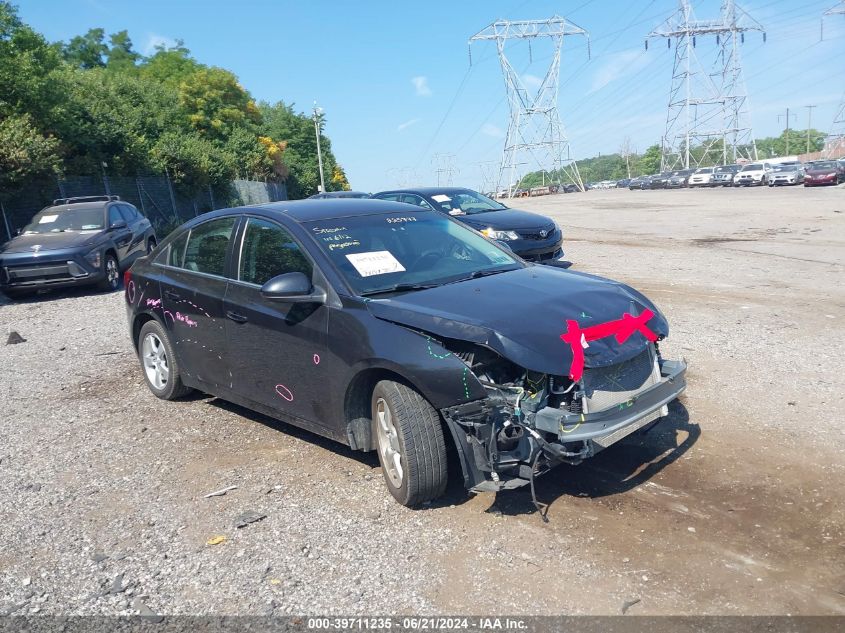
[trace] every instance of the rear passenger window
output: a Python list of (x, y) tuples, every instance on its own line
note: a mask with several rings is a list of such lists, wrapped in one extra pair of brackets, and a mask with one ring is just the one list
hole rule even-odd
[(189, 236), (184, 258), (183, 269), (220, 276), (224, 276), (226, 253), (236, 218), (228, 217), (209, 221), (192, 229)]
[(173, 241), (168, 248), (168, 259), (167, 261), (168, 265), (181, 268), (182, 266), (185, 249), (188, 237), (188, 232), (185, 232), (184, 234)]
[(262, 285), (277, 275), (292, 272), (303, 272), (310, 280), (312, 273), (312, 266), (288, 231), (273, 223), (250, 217), (244, 236), (239, 269), (239, 280), (249, 283)]

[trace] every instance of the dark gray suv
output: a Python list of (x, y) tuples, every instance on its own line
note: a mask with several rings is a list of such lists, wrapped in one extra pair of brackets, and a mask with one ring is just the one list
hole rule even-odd
[(37, 213), (18, 235), (0, 247), (0, 290), (10, 296), (21, 295), (45, 288), (64, 287), (98, 283), (103, 290), (116, 290), (120, 285), (120, 271), (129, 267), (133, 261), (151, 251), (156, 246), (156, 236), (150, 222), (132, 205), (115, 196), (91, 196), (53, 200), (53, 204)]

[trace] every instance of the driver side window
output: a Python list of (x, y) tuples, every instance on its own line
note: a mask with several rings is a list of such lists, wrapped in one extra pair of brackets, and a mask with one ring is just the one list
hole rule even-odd
[(114, 205), (109, 208), (108, 217), (108, 228), (114, 227), (116, 223), (125, 221), (121, 215), (119, 209), (117, 205)]
[(301, 272), (311, 279), (312, 275), (312, 266), (291, 235), (280, 226), (268, 221), (250, 217), (244, 234), (238, 273), (238, 280), (260, 286), (274, 277), (288, 272)]
[(426, 200), (419, 196), (414, 194), (404, 194), (401, 199), (401, 202), (421, 207), (425, 209), (433, 211), (434, 210), (430, 204)]

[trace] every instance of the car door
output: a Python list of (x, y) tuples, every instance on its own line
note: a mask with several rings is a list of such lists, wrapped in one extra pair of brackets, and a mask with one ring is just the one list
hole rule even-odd
[(228, 282), (226, 276), (229, 255), (237, 216), (227, 216), (206, 221), (193, 227), (189, 232), (174, 241), (170, 247), (166, 274), (161, 277), (161, 312), (183, 370), (188, 376), (208, 386), (209, 390), (216, 393), (232, 384), (232, 374), (227, 365), (227, 348), (223, 302)]
[(131, 240), (127, 256), (130, 261), (146, 253), (146, 245), (145, 241), (146, 227), (143, 217), (130, 205), (123, 203), (117, 205), (123, 218), (131, 232)]
[(120, 205), (113, 204), (108, 207), (107, 216), (107, 226), (110, 233), (110, 237), (117, 250), (118, 261), (122, 264), (127, 258), (130, 252), (132, 240), (132, 231), (120, 211)]
[(277, 412), (329, 427), (328, 390), (324, 361), (329, 309), (324, 305), (279, 302), (265, 299), (260, 293), (261, 285), (282, 273), (303, 272), (316, 284), (326, 288), (326, 283), (300, 244), (285, 226), (264, 218), (247, 216), (242, 226), (237, 259), (225, 298), (226, 328), (235, 393)]

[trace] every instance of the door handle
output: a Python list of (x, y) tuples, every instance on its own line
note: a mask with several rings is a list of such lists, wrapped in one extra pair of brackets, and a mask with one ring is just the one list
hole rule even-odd
[(248, 319), (246, 316), (236, 313), (232, 311), (226, 311), (226, 317), (238, 323), (244, 323), (248, 321)]
[(177, 301), (181, 300), (181, 295), (179, 295), (179, 294), (169, 290), (165, 290), (163, 294), (166, 299), (171, 299), (169, 300)]

